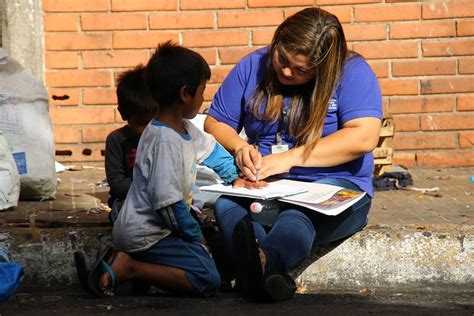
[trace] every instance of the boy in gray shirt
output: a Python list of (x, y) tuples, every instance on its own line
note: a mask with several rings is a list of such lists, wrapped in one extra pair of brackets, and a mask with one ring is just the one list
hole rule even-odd
[[(115, 281), (136, 280), (146, 281), (156, 286), (181, 294), (211, 296), (217, 294), (220, 284), (220, 278), (215, 265), (208, 251), (202, 234), (198, 224), (189, 211), (192, 200), (192, 189), (196, 175), (197, 164), (202, 164), (214, 170), (226, 184), (237, 186), (254, 187), (264, 186), (263, 181), (259, 184), (239, 178), (233, 158), (211, 135), (199, 130), (189, 120), (196, 116), (204, 100), (203, 95), (207, 81), (210, 77), (210, 69), (205, 60), (198, 54), (188, 49), (167, 42), (159, 47), (146, 66), (145, 79), (151, 94), (160, 106), (155, 117), (145, 129), (139, 143), (133, 175), (133, 183), (113, 228), (113, 244), (118, 251), (106, 251), (96, 263), (89, 276), (89, 286), (94, 293), (99, 296), (113, 295), (113, 288)], [(113, 260), (110, 266), (106, 263), (109, 259)]]

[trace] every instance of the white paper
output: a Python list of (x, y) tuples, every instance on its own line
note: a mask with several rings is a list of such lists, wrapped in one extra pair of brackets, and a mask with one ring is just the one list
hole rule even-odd
[(261, 199), (267, 199), (278, 198), (302, 193), (308, 191), (305, 187), (297, 185), (289, 185), (285, 183), (280, 183), (280, 181), (268, 183), (268, 186), (264, 187), (260, 189), (249, 189), (241, 187), (237, 188), (233, 188), (231, 185), (227, 186), (222, 184), (218, 184), (207, 186), (200, 187), (200, 191), (219, 193), (229, 195), (247, 197)]
[(334, 216), (339, 214), (361, 199), (367, 193), (348, 189), (338, 186), (312, 182), (306, 182), (282, 179), (272, 182), (266, 188), (259, 189), (234, 188), (231, 186), (227, 186), (220, 184), (202, 187), (200, 188), (202, 191), (220, 193), (226, 195), (231, 195), (238, 196), (261, 199), (268, 199), (275, 198), (283, 202), (301, 206), (327, 215)]

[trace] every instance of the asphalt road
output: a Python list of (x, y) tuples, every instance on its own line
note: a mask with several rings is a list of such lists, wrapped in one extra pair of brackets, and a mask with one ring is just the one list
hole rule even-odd
[(0, 316), (17, 315), (135, 315), (203, 315), (207, 316), (216, 315), (325, 315), (369, 315), (474, 315), (474, 293), (409, 293), (387, 292), (341, 293), (300, 294), (285, 302), (274, 304), (266, 304), (250, 302), (237, 296), (233, 293), (222, 294), (215, 298), (190, 298), (174, 297), (161, 293), (157, 293), (144, 296), (134, 296), (124, 293), (109, 299), (96, 299), (78, 290), (60, 290), (39, 292), (17, 292), (8, 302), (0, 303)]

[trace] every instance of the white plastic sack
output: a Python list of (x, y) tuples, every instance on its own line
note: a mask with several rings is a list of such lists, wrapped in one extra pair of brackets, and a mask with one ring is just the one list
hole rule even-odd
[(21, 182), (20, 199), (47, 199), (56, 197), (57, 180), (55, 172), (55, 155), (53, 134), (49, 114), (48, 96), (42, 83), (32, 75), (30, 71), (26, 70), (14, 59), (6, 55), (4, 51), (0, 48), (0, 130), (4, 133), (17, 167)]
[[(194, 205), (201, 209), (205, 207), (212, 207), (217, 199), (220, 195), (215, 193), (205, 192), (199, 190), (200, 187), (220, 183), (222, 182), (218, 174), (217, 174), (211, 169), (205, 166), (198, 165), (196, 175), (195, 188), (193, 188), (193, 193)], [(198, 114), (190, 121), (199, 129), (204, 131), (204, 121), (208, 114)]]
[(0, 130), (0, 210), (5, 210), (11, 207), (16, 207), (18, 204), (19, 195), (20, 191), (20, 179), (15, 162), (11, 153), (9, 149), (5, 138), (2, 132)]

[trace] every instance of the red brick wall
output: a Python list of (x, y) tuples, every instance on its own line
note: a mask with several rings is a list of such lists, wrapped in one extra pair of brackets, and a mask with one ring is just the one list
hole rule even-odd
[[(305, 7), (317, 5), (337, 15), (343, 24), (350, 47), (365, 56), (378, 76), (384, 97), (385, 112), (393, 116), (396, 124), (396, 134), (394, 138), (395, 162), (408, 166), (474, 166), (474, 6), (472, 0), (459, 1), (354, 0), (69, 0), (43, 0), (45, 40), (45, 80), (50, 96), (51, 112), (57, 150), (71, 155), (58, 155), (58, 160), (67, 161), (101, 160), (106, 134), (123, 123), (116, 110), (114, 83), (117, 74), (141, 62), (145, 62), (159, 42), (173, 40), (202, 54), (211, 66), (213, 73), (206, 92), (206, 101), (210, 100), (225, 76), (235, 63), (247, 53), (270, 42), (275, 27), (291, 14)], [(69, 96), (68, 100), (54, 100), (53, 96)]]

